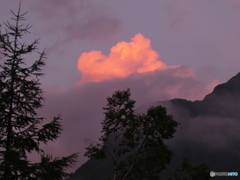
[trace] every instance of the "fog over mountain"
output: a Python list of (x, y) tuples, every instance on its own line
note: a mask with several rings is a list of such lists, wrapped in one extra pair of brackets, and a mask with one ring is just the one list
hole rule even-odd
[[(194, 102), (183, 99), (174, 99), (167, 101), (158, 101), (140, 107), (136, 109), (136, 113), (144, 113), (149, 106), (164, 105), (167, 109), (169, 114), (173, 115), (174, 119), (181, 123), (178, 128), (173, 139), (166, 141), (166, 143), (174, 153), (171, 163), (168, 165), (167, 170), (163, 172), (163, 177), (165, 178), (172, 174), (175, 168), (179, 167), (185, 156), (186, 158), (187, 156), (192, 164), (206, 163), (210, 166), (210, 170), (217, 172), (236, 172), (240, 173), (240, 134), (239, 136), (240, 125), (240, 73), (239, 73), (228, 81), (215, 87), (212, 93), (208, 94), (202, 101), (194, 101)], [(111, 162), (107, 160), (105, 161), (98, 161), (90, 159), (77, 170), (70, 180), (84, 180), (97, 179), (101, 180), (102, 179), (111, 173)], [(218, 177), (220, 179), (224, 179), (224, 177)]]

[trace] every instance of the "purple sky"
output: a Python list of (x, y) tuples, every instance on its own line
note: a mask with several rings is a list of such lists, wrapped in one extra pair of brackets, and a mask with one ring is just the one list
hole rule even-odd
[[(240, 14), (240, 0), (221, 0), (215, 1), (203, 0), (199, 1), (185, 0), (153, 0), (149, 1), (143, 0), (120, 1), (104, 0), (44, 0), (38, 1), (22, 0), (22, 12), (28, 11), (26, 23), (33, 25), (30, 35), (26, 38), (27, 42), (40, 37), (39, 50), (46, 48), (47, 56), (47, 65), (44, 70), (46, 74), (41, 81), (46, 92), (46, 106), (40, 112), (48, 118), (60, 113), (63, 117), (64, 132), (56, 143), (47, 147), (48, 151), (60, 155), (64, 155), (74, 152), (81, 152), (77, 166), (84, 162), (82, 155), (87, 144), (84, 138), (98, 140), (100, 129), (100, 123), (103, 118), (102, 108), (106, 103), (106, 97), (110, 96), (116, 90), (130, 87), (132, 91), (132, 96), (140, 105), (145, 103), (178, 97), (192, 100), (201, 99), (208, 93), (210, 93), (215, 84), (224, 82), (239, 72), (240, 59), (240, 21), (236, 19)], [(104, 61), (108, 59), (119, 67), (121, 53), (117, 55), (111, 52), (111, 47), (120, 47), (116, 44), (124, 41), (129, 44), (138, 32), (142, 34), (144, 38), (150, 40), (150, 46), (140, 50), (140, 55), (145, 54), (144, 57), (150, 57), (149, 52), (156, 52), (160, 58), (155, 58), (152, 62), (162, 61), (167, 67), (180, 66), (173, 68), (166, 68), (162, 70), (150, 71), (143, 73), (138, 73), (138, 68), (145, 68), (144, 64), (131, 62), (134, 54), (127, 54), (125, 67), (129, 67), (129, 64), (135, 64), (128, 74), (122, 77), (115, 75), (97, 82), (89, 81), (81, 84), (82, 74), (78, 68), (78, 61), (82, 53), (89, 53), (94, 50), (101, 52), (102, 59), (94, 59), (93, 64), (90, 63), (90, 67), (99, 60)], [(10, 10), (16, 11), (18, 7), (18, 0), (2, 1), (0, 8), (0, 23), (4, 22), (12, 17)], [(86, 78), (90, 75), (96, 77), (100, 74), (87, 71)], [(121, 72), (126, 68), (121, 64)], [(132, 46), (128, 49), (132, 52)]]

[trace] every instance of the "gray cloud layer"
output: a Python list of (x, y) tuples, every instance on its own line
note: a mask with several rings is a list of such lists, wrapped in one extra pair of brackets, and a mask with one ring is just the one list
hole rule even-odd
[(40, 2), (35, 2), (31, 5), (35, 10), (35, 12), (39, 15), (41, 19), (44, 19), (46, 26), (48, 33), (58, 34), (63, 31), (64, 35), (63, 42), (75, 40), (79, 41), (92, 42), (105, 41), (110, 39), (122, 29), (122, 23), (120, 19), (112, 12), (105, 6), (100, 3), (95, 3), (92, 1), (80, 0), (82, 1), (71, 0), (73, 1), (62, 1), (64, 0), (56, 1), (49, 1), (45, 0)]
[(44, 107), (39, 113), (46, 117), (52, 117), (58, 113), (62, 114), (64, 131), (58, 141), (54, 144), (50, 144), (45, 148), (49, 152), (61, 156), (76, 152), (80, 153), (79, 161), (76, 167), (81, 165), (86, 160), (83, 156), (85, 148), (88, 144), (88, 140), (97, 141), (100, 136), (101, 122), (104, 118), (102, 109), (106, 104), (106, 98), (112, 95), (117, 90), (121, 90), (131, 88), (132, 98), (137, 101), (135, 108), (144, 104), (162, 100), (166, 100), (177, 97), (187, 98), (188, 99), (193, 97), (202, 96), (202, 90), (206, 87), (202, 83), (191, 77), (181, 77), (175, 76), (176, 72), (181, 70), (186, 71), (186, 67), (179, 67), (179, 68), (140, 74), (133, 74), (123, 79), (118, 79), (100, 82), (98, 83), (87, 83), (69, 90), (68, 92), (56, 94), (46, 94), (47, 99)]

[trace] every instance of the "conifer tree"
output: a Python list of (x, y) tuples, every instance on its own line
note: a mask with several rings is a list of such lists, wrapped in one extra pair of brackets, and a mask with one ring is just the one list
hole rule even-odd
[[(0, 179), (7, 180), (28, 180), (32, 179), (39, 180), (59, 180), (68, 177), (69, 174), (66, 172), (66, 168), (70, 167), (76, 160), (77, 154), (73, 154), (69, 156), (60, 158), (54, 158), (50, 155), (45, 154), (42, 148), (40, 148), (40, 144), (56, 140), (59, 136), (62, 129), (60, 116), (54, 117), (52, 121), (44, 124), (45, 118), (39, 116), (36, 110), (43, 106), (44, 97), (43, 96), (43, 91), (40, 86), (40, 77), (43, 76), (42, 70), (45, 65), (45, 61), (46, 57), (44, 51), (39, 53), (37, 47), (39, 40), (34, 40), (31, 44), (26, 44), (22, 39), (24, 35), (28, 34), (31, 26), (23, 24), (26, 13), (21, 13), (20, 11), (21, 3), (16, 14), (12, 11), (13, 17), (13, 24), (8, 21), (2, 25), (6, 28), (1, 27), (0, 32), (0, 50), (1, 54), (0, 67)], [(27, 158), (27, 153), (31, 153), (35, 151), (38, 152), (41, 157), (41, 162), (37, 163), (33, 163)], [(29, 57), (28, 54), (36, 53), (38, 57), (33, 62), (29, 61)]]

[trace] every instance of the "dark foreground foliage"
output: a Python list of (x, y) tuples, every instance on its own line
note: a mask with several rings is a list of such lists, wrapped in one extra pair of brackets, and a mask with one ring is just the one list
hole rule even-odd
[[(190, 163), (186, 157), (182, 163), (181, 167), (177, 169), (176, 170), (174, 174), (174, 180), (211, 180), (210, 174), (210, 170), (208, 165), (204, 163), (201, 163), (195, 166)], [(169, 180), (172, 180), (170, 177)]]
[[(13, 16), (13, 24), (7, 21), (1, 28), (0, 35), (0, 51), (2, 54), (0, 61), (0, 179), (7, 180), (28, 180), (32, 179), (37, 180), (59, 180), (69, 176), (65, 169), (69, 167), (75, 162), (77, 155), (73, 154), (69, 156), (60, 158), (54, 158), (50, 155), (45, 154), (43, 150), (40, 148), (40, 144), (56, 140), (59, 136), (62, 130), (61, 122), (61, 117), (59, 116), (54, 117), (52, 121), (46, 124), (43, 124), (45, 119), (43, 117), (39, 117), (36, 110), (42, 107), (43, 99), (43, 92), (40, 86), (39, 78), (44, 75), (41, 70), (45, 65), (45, 53), (37, 51), (38, 39), (29, 44), (22, 42), (23, 35), (28, 34), (31, 26), (22, 24), (26, 13), (20, 13), (20, 5), (17, 13), (12, 12)], [(37, 163), (33, 163), (27, 159), (27, 153), (31, 153), (35, 151), (41, 155), (41, 162)], [(28, 61), (31, 56), (28, 55), (35, 52), (38, 53), (38, 58), (34, 58), (33, 62)]]
[(171, 161), (172, 153), (165, 144), (164, 140), (170, 139), (174, 137), (173, 134), (174, 134), (179, 123), (174, 120), (172, 116), (167, 114), (166, 108), (159, 106), (149, 108), (146, 114), (134, 114), (134, 107), (135, 101), (130, 98), (130, 89), (121, 91), (116, 91), (111, 97), (107, 98), (107, 106), (104, 108), (105, 112), (105, 118), (102, 124), (102, 131), (103, 135), (99, 139), (101, 143), (97, 144), (91, 144), (84, 155), (90, 158), (102, 159), (107, 157), (107, 156), (111, 158), (113, 163), (113, 179), (126, 179), (130, 180), (139, 179), (160, 179), (160, 172), (167, 167), (165, 166)]

